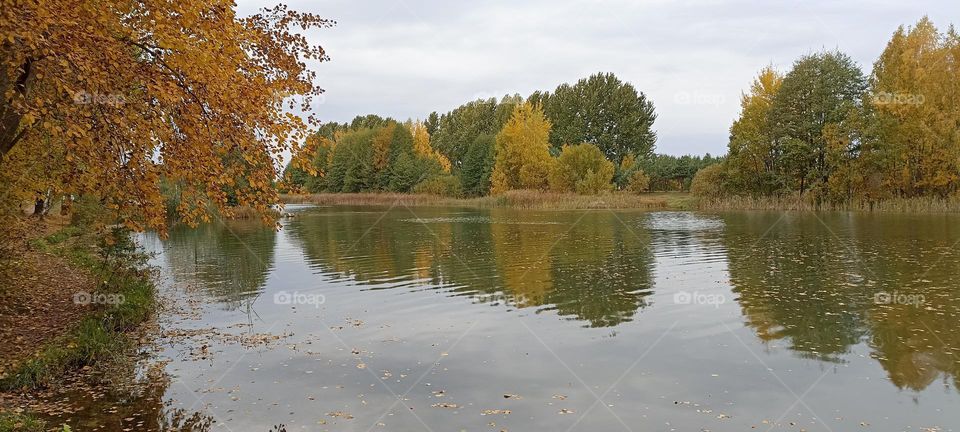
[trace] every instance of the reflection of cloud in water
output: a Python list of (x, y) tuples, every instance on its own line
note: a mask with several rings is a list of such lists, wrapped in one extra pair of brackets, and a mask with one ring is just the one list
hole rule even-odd
[(644, 227), (650, 230), (669, 231), (701, 231), (723, 229), (724, 223), (721, 219), (709, 217), (688, 212), (656, 212), (650, 214), (644, 223)]

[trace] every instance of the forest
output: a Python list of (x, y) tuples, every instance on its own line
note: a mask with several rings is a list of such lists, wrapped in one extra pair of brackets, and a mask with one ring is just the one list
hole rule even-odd
[(898, 29), (874, 64), (872, 72), (867, 76), (848, 55), (838, 51), (828, 51), (802, 56), (785, 75), (769, 66), (761, 70), (741, 99), (741, 114), (731, 127), (728, 153), (724, 161), (700, 171), (692, 184), (692, 192), (702, 197), (717, 199), (734, 196), (785, 198), (797, 197), (820, 206), (871, 208), (884, 200), (921, 198), (944, 199), (955, 196), (960, 186), (960, 36), (952, 26), (944, 33), (939, 31), (928, 18), (924, 18), (912, 26)]
[(313, 135), (301, 151), (308, 154), (313, 166), (304, 169), (289, 165), (285, 170), (286, 187), (293, 192), (413, 192), (455, 197), (475, 197), (517, 189), (527, 189), (594, 194), (614, 190), (641, 192), (652, 190), (686, 190), (698, 170), (721, 160), (709, 155), (679, 157), (654, 153), (657, 136), (652, 127), (656, 118), (653, 103), (632, 85), (624, 82), (611, 73), (599, 73), (572, 84), (561, 84), (552, 92), (536, 92), (525, 98), (517, 94), (466, 103), (445, 114), (430, 113), (425, 120), (398, 121), (376, 115), (358, 116), (348, 123), (326, 123)]

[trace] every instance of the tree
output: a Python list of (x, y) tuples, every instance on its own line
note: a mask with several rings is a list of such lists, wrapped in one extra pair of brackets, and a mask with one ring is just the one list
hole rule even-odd
[(344, 133), (336, 144), (331, 158), (329, 171), (326, 176), (326, 182), (327, 190), (334, 192), (357, 192), (370, 190), (375, 186), (374, 181), (375, 165), (373, 140), (384, 130), (364, 129)]
[(727, 171), (724, 163), (711, 165), (702, 169), (696, 174), (691, 183), (690, 192), (695, 196), (707, 198), (719, 198), (726, 195), (727, 191), (724, 185), (727, 184)]
[(574, 85), (562, 84), (552, 93), (535, 92), (529, 99), (529, 103), (541, 103), (548, 118), (554, 126), (550, 136), (550, 144), (559, 149), (565, 144), (586, 142), (598, 146), (608, 159), (618, 164), (629, 152), (641, 159), (651, 156), (656, 142), (656, 134), (652, 129), (656, 116), (653, 104), (642, 92), (638, 92), (631, 84), (622, 82), (613, 73), (599, 73), (580, 80)]
[(648, 176), (650, 181), (649, 188), (653, 190), (687, 190), (692, 179), (699, 170), (707, 166), (720, 162), (721, 158), (715, 158), (708, 154), (701, 156), (684, 155), (679, 157), (670, 155), (656, 154), (650, 158), (637, 162), (633, 168), (627, 169), (628, 173), (638, 170), (642, 170)]
[(929, 19), (925, 17), (912, 27), (898, 29), (875, 64), (871, 80), (870, 103), (877, 116), (879, 149), (889, 163), (886, 182), (895, 194), (904, 196), (931, 195), (945, 196), (957, 190), (960, 185), (960, 135), (960, 89), (957, 84), (960, 79), (960, 69), (957, 65), (959, 43), (956, 32), (951, 29), (946, 35), (940, 34)]
[(614, 174), (614, 164), (604, 158), (603, 154), (598, 147), (591, 144), (586, 143), (572, 146), (564, 146), (550, 176), (550, 183), (551, 189), (562, 192), (575, 192), (579, 194), (593, 194), (611, 190), (613, 186), (612, 181)]
[(470, 146), (478, 136), (485, 134), (497, 134), (510, 117), (515, 106), (522, 102), (522, 98), (518, 95), (513, 96), (504, 96), (499, 103), (495, 98), (469, 102), (440, 117), (435, 132), (431, 133), (433, 147), (442, 153), (451, 163), (455, 170), (460, 167)]
[(495, 135), (489, 134), (484, 134), (476, 137), (468, 149), (459, 172), (463, 192), (469, 196), (483, 196), (490, 192), (490, 179), (494, 165), (495, 145), (496, 139)]
[(424, 123), (418, 121), (410, 123), (410, 132), (413, 138), (413, 148), (414, 152), (422, 157), (433, 159), (442, 167), (445, 173), (450, 173), (451, 167), (450, 161), (442, 154), (432, 147), (428, 130)]
[(633, 171), (629, 178), (629, 181), (627, 185), (627, 190), (634, 193), (640, 193), (649, 191), (650, 183), (650, 178), (641, 170)]
[(492, 186), (492, 193), (497, 194), (514, 189), (546, 189), (553, 160), (550, 155), (548, 139), (551, 125), (545, 116), (541, 107), (526, 102), (516, 106), (510, 119), (496, 137), (496, 151), (494, 168), (491, 176)]
[(849, 121), (863, 107), (863, 99), (867, 85), (862, 72), (849, 56), (839, 52), (825, 52), (806, 56), (798, 60), (784, 78), (772, 102), (768, 120), (771, 134), (775, 141), (776, 150), (782, 157), (782, 171), (789, 181), (788, 186), (802, 194), (808, 190), (815, 189), (817, 197), (829, 195), (829, 178), (831, 174), (827, 165), (827, 143), (824, 132), (831, 125), (840, 125)]
[[(326, 52), (293, 30), (328, 27), (334, 22), (279, 6), (245, 18), (237, 17), (233, 4), (209, 0), (182, 2), (128, 2), (109, 0), (95, 2), (15, 0), (5, 3), (0, 14), (0, 156), (4, 186), (15, 183), (12, 179), (28, 177), (32, 167), (21, 161), (43, 161), (47, 151), (61, 152), (69, 168), (58, 180), (66, 193), (98, 195), (129, 227), (165, 229), (165, 210), (159, 187), (160, 177), (176, 181), (183, 186), (180, 213), (189, 223), (207, 218), (208, 202), (228, 213), (226, 188), (234, 186), (239, 175), (246, 175), (246, 185), (234, 193), (239, 203), (249, 205), (265, 214), (277, 197), (272, 183), (282, 168), (271, 158), (289, 149), (296, 150), (306, 136), (308, 121), (282, 111), (284, 106), (298, 105), (307, 111), (312, 97), (323, 91), (313, 84), (315, 74), (306, 67), (306, 60), (326, 61)], [(238, 163), (224, 164), (224, 154), (242, 154)], [(53, 175), (57, 170), (42, 167), (38, 170)], [(303, 96), (296, 105), (290, 97)]]
[(403, 153), (398, 158), (391, 171), (389, 190), (395, 192), (409, 192), (419, 183), (435, 178), (444, 174), (443, 169), (435, 159), (414, 154), (408, 153)]
[(779, 158), (773, 137), (770, 130), (769, 115), (773, 101), (782, 84), (783, 77), (770, 66), (761, 70), (750, 86), (750, 92), (742, 94), (740, 117), (731, 125), (727, 161), (730, 171), (730, 181), (733, 189), (748, 194), (768, 195), (782, 190), (786, 182), (776, 174), (778, 168)]
[(424, 121), (424, 125), (428, 134), (432, 136), (437, 130), (439, 126), (440, 118), (437, 112), (435, 111), (429, 114), (428, 118)]

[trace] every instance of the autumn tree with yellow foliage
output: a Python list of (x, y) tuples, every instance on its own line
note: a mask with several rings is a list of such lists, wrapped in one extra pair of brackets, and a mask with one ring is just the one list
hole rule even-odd
[(213, 0), (173, 1), (4, 0), (0, 13), (0, 181), (5, 199), (32, 197), (53, 187), (65, 194), (98, 196), (129, 228), (165, 230), (165, 210), (159, 187), (161, 179), (177, 184), (182, 197), (177, 211), (189, 222), (205, 221), (210, 203), (229, 214), (227, 191), (231, 190), (236, 201), (264, 213), (277, 197), (274, 182), (279, 170), (275, 159), (286, 150), (296, 150), (306, 137), (311, 121), (284, 111), (296, 107), (308, 111), (312, 98), (323, 91), (314, 84), (315, 74), (306, 67), (306, 60), (327, 61), (325, 50), (309, 43), (299, 31), (332, 26), (332, 21), (278, 6), (247, 17), (237, 16), (234, 4)]
[(413, 137), (414, 152), (419, 155), (437, 161), (443, 169), (444, 172), (449, 174), (451, 170), (451, 162), (441, 153), (432, 147), (430, 134), (422, 121), (416, 121), (409, 124), (410, 131)]
[(952, 27), (946, 34), (940, 33), (929, 19), (925, 17), (914, 26), (898, 29), (875, 64), (871, 79), (872, 91), (870, 100), (878, 121), (878, 138), (890, 163), (886, 185), (894, 194), (907, 196), (928, 195), (945, 196), (958, 190), (960, 185), (960, 92), (960, 37)]
[(729, 164), (738, 167), (730, 180), (735, 188), (754, 190), (764, 193), (771, 193), (781, 187), (775, 175), (777, 160), (775, 141), (768, 128), (768, 117), (774, 98), (782, 83), (783, 77), (769, 65), (762, 70), (750, 85), (750, 91), (741, 96), (741, 114), (739, 119), (734, 122), (730, 129), (730, 139), (727, 158)]
[(530, 103), (523, 103), (516, 106), (509, 120), (496, 137), (495, 148), (496, 153), (491, 180), (492, 184), (491, 193), (497, 194), (514, 189), (547, 189), (549, 182), (549, 178), (554, 162), (549, 152), (549, 136), (551, 124), (546, 118), (541, 107)]

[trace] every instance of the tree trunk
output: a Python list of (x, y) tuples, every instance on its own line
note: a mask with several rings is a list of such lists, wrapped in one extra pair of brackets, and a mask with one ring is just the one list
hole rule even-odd
[(60, 213), (61, 216), (67, 216), (70, 214), (72, 207), (72, 196), (68, 194), (64, 195), (61, 206)]
[[(24, 132), (21, 127), (21, 121), (23, 113), (16, 110), (11, 102), (6, 96), (11, 89), (14, 93), (13, 98), (26, 99), (31, 88), (36, 69), (33, 64), (33, 60), (28, 58), (11, 75), (5, 70), (0, 71), (0, 110), (0, 162), (2, 162), (6, 155), (23, 136)], [(10, 76), (14, 76), (17, 78), (11, 82)]]
[(38, 198), (35, 202), (34, 208), (33, 215), (43, 219), (44, 214), (45, 202), (43, 198)]

